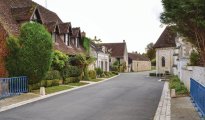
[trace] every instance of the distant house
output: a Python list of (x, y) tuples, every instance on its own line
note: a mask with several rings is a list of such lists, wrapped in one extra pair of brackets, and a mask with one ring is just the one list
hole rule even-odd
[[(0, 0), (0, 43), (1, 41), (0, 48), (0, 53), (7, 53), (6, 49), (4, 49), (3, 45), (5, 44), (6, 38), (10, 35), (18, 36), (20, 31), (20, 27), (22, 23), (27, 22), (37, 22), (45, 26), (45, 27), (52, 36), (53, 41), (54, 45), (54, 49), (58, 50), (68, 55), (75, 55), (84, 52), (83, 43), (83, 41), (81, 37), (81, 33), (80, 28), (72, 28), (71, 23), (67, 22), (68, 23), (65, 23), (59, 18), (57, 14), (32, 1), (33, 0)], [(2, 76), (6, 76), (5, 64), (4, 60), (6, 55), (0, 54), (0, 77)]]
[(129, 72), (133, 72), (146, 71), (151, 70), (151, 63), (150, 59), (142, 55), (135, 53), (128, 53), (129, 70)]
[(97, 44), (91, 41), (90, 46), (90, 56), (92, 56), (96, 58), (96, 62), (95, 63), (90, 65), (89, 69), (92, 70), (94, 70), (96, 68), (100, 68), (104, 71), (109, 71), (109, 56), (108, 49), (104, 46), (100, 46)]
[(176, 33), (172, 31), (171, 27), (166, 27), (165, 29), (157, 41), (154, 46), (155, 49), (156, 47), (156, 67), (157, 73), (163, 73), (167, 72), (172, 73), (174, 72), (172, 68), (174, 64), (174, 56), (173, 56), (176, 45), (175, 41), (176, 35)]
[(119, 61), (121, 63), (125, 63), (126, 65), (126, 72), (128, 72), (128, 57), (127, 46), (125, 40), (121, 43), (102, 43), (99, 45), (103, 47), (103, 46), (107, 48), (110, 54), (110, 58), (109, 62), (111, 66), (115, 61)]

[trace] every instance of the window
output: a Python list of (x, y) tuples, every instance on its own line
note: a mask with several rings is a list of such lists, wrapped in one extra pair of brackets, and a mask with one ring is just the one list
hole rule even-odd
[(77, 49), (79, 46), (79, 38), (76, 38), (76, 43), (75, 41), (76, 44)]
[(68, 34), (64, 34), (64, 42), (67, 46), (68, 44)]
[(161, 61), (162, 63), (162, 67), (165, 67), (165, 57), (162, 57)]
[(52, 33), (52, 38), (53, 42), (56, 42), (56, 34), (54, 33)]

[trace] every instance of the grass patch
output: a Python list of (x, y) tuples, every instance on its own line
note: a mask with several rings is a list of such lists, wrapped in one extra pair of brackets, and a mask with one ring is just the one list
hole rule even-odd
[(69, 83), (65, 85), (76, 86), (82, 86), (87, 84), (89, 84), (84, 82), (81, 82), (77, 83)]
[(188, 95), (189, 93), (186, 87), (185, 86), (180, 80), (177, 76), (172, 76), (171, 78), (170, 76), (169, 88), (171, 89), (175, 89), (176, 93), (176, 95)]
[[(46, 94), (49, 94), (61, 91), (73, 88), (74, 87), (68, 86), (52, 86), (54, 87), (49, 87), (45, 88)], [(39, 88), (38, 90), (33, 90), (30, 92), (37, 94), (41, 93), (40, 92)]]
[(94, 82), (98, 82), (104, 80), (104, 78), (98, 78), (96, 79), (92, 79), (88, 81)]

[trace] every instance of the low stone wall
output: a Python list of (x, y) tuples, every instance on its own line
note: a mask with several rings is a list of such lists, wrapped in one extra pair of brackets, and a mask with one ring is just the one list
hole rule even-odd
[(190, 92), (190, 78), (192, 78), (201, 84), (201, 85), (205, 86), (205, 67), (192, 66), (188, 66), (190, 67), (184, 68), (180, 71), (182, 72), (181, 75), (180, 80), (181, 78), (181, 80), (185, 85)]
[(134, 72), (145, 71), (151, 70), (151, 62), (149, 61), (133, 61), (132, 65), (132, 69)]

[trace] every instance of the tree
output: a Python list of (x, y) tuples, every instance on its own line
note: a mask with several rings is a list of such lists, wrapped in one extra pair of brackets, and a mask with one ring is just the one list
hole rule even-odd
[(146, 48), (147, 52), (146, 55), (150, 60), (155, 59), (156, 55), (156, 52), (154, 48), (154, 44), (153, 43), (149, 43)]
[[(46, 29), (40, 24), (36, 23), (26, 23), (21, 26), (20, 30), (20, 34), (18, 38), (14, 38), (8, 39), (8, 46), (14, 45), (12, 50), (10, 46), (10, 51), (8, 59), (7, 67), (10, 74), (10, 76), (24, 75), (28, 77), (29, 79), (29, 84), (34, 84), (40, 82), (43, 77), (45, 77), (46, 72), (48, 71), (51, 65), (52, 55), (52, 41), (50, 33), (48, 33)], [(16, 59), (16, 63), (10, 64), (9, 61), (12, 61), (16, 54), (17, 58)], [(13, 70), (13, 72), (10, 70), (15, 69), (15, 73)]]
[(193, 44), (197, 49), (200, 55), (204, 67), (205, 65), (205, 20), (205, 1), (203, 0), (162, 0), (162, 3), (164, 7), (164, 12), (162, 13), (161, 14), (160, 18), (162, 23), (173, 26), (173, 29), (177, 32), (182, 36), (186, 38), (186, 40)]
[(89, 80), (88, 73), (88, 66), (95, 61), (95, 58), (91, 57), (87, 57), (86, 55), (82, 54), (77, 54), (79, 55), (74, 56), (76, 57), (70, 58), (70, 63), (75, 66), (80, 66), (78, 67), (82, 68), (83, 72), (83, 79), (85, 80)]
[(68, 63), (68, 56), (65, 54), (57, 50), (54, 50), (52, 58), (52, 65), (51, 65), (54, 70), (57, 70), (61, 72), (64, 67), (65, 67), (66, 63), (67, 61)]

